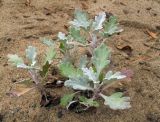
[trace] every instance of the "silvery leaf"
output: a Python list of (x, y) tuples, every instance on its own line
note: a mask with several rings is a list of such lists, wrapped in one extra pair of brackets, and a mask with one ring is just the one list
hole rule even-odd
[(8, 61), (18, 68), (27, 68), (29, 67), (25, 65), (23, 59), (17, 55), (16, 54), (12, 55), (14, 54), (8, 54), (7, 57), (8, 57)]
[(81, 36), (80, 30), (79, 29), (74, 27), (70, 27), (69, 32), (72, 38), (76, 41), (80, 43), (84, 43), (83, 44), (87, 41), (86, 40), (83, 36)]
[(46, 45), (49, 46), (54, 46), (53, 40), (52, 39), (44, 38), (40, 38), (41, 42)]
[(37, 53), (36, 52), (36, 48), (31, 46), (27, 46), (29, 47), (26, 49), (26, 56), (31, 62), (32, 63), (31, 66), (34, 66), (36, 63), (36, 59)]
[(111, 80), (115, 79), (119, 80), (122, 79), (127, 77), (120, 72), (113, 73), (112, 71), (108, 71), (106, 74), (104, 79), (107, 80)]
[(70, 62), (66, 61), (62, 62), (59, 66), (59, 68), (62, 74), (63, 75), (69, 78), (81, 77), (82, 73), (82, 71), (78, 69), (75, 68)]
[(65, 34), (66, 33), (59, 32), (58, 35), (59, 40), (67, 40), (67, 38)]
[(51, 64), (56, 55), (56, 51), (55, 51), (54, 47), (50, 47), (46, 53), (46, 63), (48, 61), (49, 64)]
[(87, 79), (83, 78), (77, 78), (75, 79), (70, 79), (66, 81), (65, 81), (64, 85), (67, 87), (73, 88), (75, 90), (93, 90), (93, 89), (90, 85)]
[(99, 95), (104, 98), (105, 101), (104, 104), (109, 106), (110, 108), (114, 110), (121, 109), (127, 109), (131, 107), (130, 102), (130, 97), (123, 97), (123, 93), (119, 92), (115, 93), (110, 96), (106, 96), (102, 94)]
[(89, 27), (90, 23), (88, 19), (88, 17), (87, 13), (81, 10), (75, 10), (74, 16), (75, 16), (73, 21), (72, 21), (69, 23), (76, 27), (84, 27), (86, 29)]
[(106, 16), (105, 12), (101, 12), (101, 14), (100, 12), (98, 16), (95, 16), (95, 21), (93, 22), (93, 26), (94, 30), (98, 30), (103, 28), (103, 22), (105, 21), (106, 17)]
[(33, 67), (28, 66), (25, 64), (19, 64), (18, 66), (17, 64), (17, 68), (22, 68), (27, 69), (31, 69)]
[(94, 65), (97, 71), (98, 76), (99, 78), (99, 75), (101, 72), (110, 62), (109, 58), (110, 52), (106, 45), (103, 43), (102, 44), (95, 49), (94, 49), (93, 53), (92, 62)]
[(109, 21), (105, 23), (104, 28), (104, 35), (107, 36), (111, 35), (115, 33), (122, 32), (123, 30), (124, 29), (120, 29), (118, 26), (117, 18), (115, 16), (111, 16), (109, 19)]
[(89, 68), (89, 70), (86, 66), (85, 68), (82, 68), (83, 74), (87, 76), (88, 76), (89, 80), (93, 81), (95, 83), (99, 83), (97, 76), (97, 75), (94, 71), (92, 67)]

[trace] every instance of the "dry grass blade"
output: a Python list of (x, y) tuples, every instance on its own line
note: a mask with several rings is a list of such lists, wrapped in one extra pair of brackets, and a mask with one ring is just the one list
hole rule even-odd
[(151, 31), (147, 30), (146, 31), (148, 34), (149, 35), (153, 38), (156, 39), (158, 38), (157, 35), (158, 34)]

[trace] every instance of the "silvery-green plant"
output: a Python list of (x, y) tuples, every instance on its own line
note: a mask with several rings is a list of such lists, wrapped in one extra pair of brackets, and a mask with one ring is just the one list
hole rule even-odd
[(69, 22), (70, 26), (68, 30), (68, 34), (61, 32), (58, 33), (58, 39), (60, 42), (60, 48), (63, 53), (68, 52), (68, 50), (76, 46), (89, 47), (92, 54), (93, 48), (97, 47), (97, 43), (100, 43), (103, 39), (116, 33), (122, 32), (124, 30), (120, 28), (119, 29), (117, 19), (115, 16), (110, 16), (108, 19), (105, 12), (101, 12), (93, 19), (89, 19), (89, 15), (84, 11), (77, 9), (74, 14), (74, 20), (73, 20)]
[[(64, 76), (68, 77), (68, 80), (65, 81), (64, 85), (69, 88), (71, 88), (75, 91), (71, 94), (64, 95), (64, 96), (61, 100), (61, 105), (68, 108), (74, 101), (78, 101), (82, 105), (86, 106), (85, 110), (92, 106), (97, 107), (99, 106), (98, 99), (100, 97), (104, 99), (104, 104), (109, 106), (110, 108), (115, 110), (120, 109), (127, 109), (131, 107), (130, 102), (130, 97), (124, 97), (122, 92), (117, 92), (110, 95), (105, 95), (103, 92), (105, 91), (116, 82), (127, 77), (126, 75), (121, 72), (117, 72), (109, 71), (106, 73), (104, 73), (104, 68), (106, 68), (110, 63), (109, 56), (110, 58), (110, 51), (108, 47), (103, 43), (102, 44), (93, 50), (93, 54), (91, 60), (92, 65), (89, 67), (87, 67), (87, 60), (84, 58), (83, 62), (80, 63), (79, 67), (75, 67), (69, 62), (62, 62), (59, 67), (61, 72)], [(82, 91), (92, 91), (93, 95), (89, 98), (84, 97), (78, 93)], [(88, 25), (86, 24), (85, 28)], [(73, 98), (78, 98), (79, 99), (75, 99)], [(82, 25), (85, 23), (81, 24)]]
[[(56, 53), (53, 45), (49, 45), (49, 47), (45, 54), (44, 60), (42, 65), (38, 64), (37, 57), (37, 53), (36, 48), (32, 46), (27, 46), (29, 47), (25, 50), (26, 56), (26, 58), (29, 63), (26, 64), (22, 57), (20, 57), (16, 54), (8, 54), (8, 59), (9, 63), (13, 64), (12, 65), (17, 67), (18, 68), (23, 69), (28, 71), (31, 76), (31, 80), (24, 80), (20, 82), (17, 83), (23, 83), (25, 84), (31, 81), (32, 81), (36, 84), (35, 85), (41, 93), (41, 94), (45, 96), (47, 102), (47, 95), (45, 89), (43, 87), (43, 83), (42, 83), (44, 78), (45, 78), (48, 72), (49, 68), (50, 67), (52, 62), (55, 57)], [(49, 44), (51, 44), (50, 42)], [(15, 93), (14, 95), (16, 95)]]

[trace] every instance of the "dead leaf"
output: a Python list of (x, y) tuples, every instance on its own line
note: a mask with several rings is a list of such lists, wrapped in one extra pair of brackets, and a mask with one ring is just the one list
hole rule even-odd
[(19, 97), (28, 92), (34, 89), (36, 87), (28, 88), (23, 88), (25, 87), (21, 88), (23, 87), (16, 89), (17, 90), (12, 90), (5, 94), (9, 95), (7, 96), (15, 97)]
[(21, 79), (18, 81), (14, 83), (17, 84), (22, 85), (27, 87), (31, 87), (35, 84), (34, 83), (30, 78), (26, 79)]
[(152, 38), (157, 39), (158, 37), (157, 38), (157, 33), (152, 32), (148, 30), (146, 30), (147, 32)]

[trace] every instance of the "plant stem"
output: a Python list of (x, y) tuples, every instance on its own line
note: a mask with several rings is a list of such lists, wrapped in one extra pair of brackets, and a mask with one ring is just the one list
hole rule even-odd
[(41, 83), (37, 73), (36, 70), (31, 70), (33, 69), (29, 70), (30, 76), (31, 74), (32, 79), (35, 83), (37, 88), (40, 92), (41, 94), (45, 96), (46, 102), (49, 102), (47, 98), (47, 94), (46, 91)]

